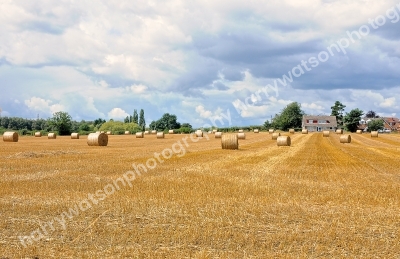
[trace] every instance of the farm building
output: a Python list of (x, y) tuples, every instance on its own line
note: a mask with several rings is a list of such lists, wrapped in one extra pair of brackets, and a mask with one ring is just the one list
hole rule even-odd
[(383, 131), (387, 132), (396, 131), (400, 131), (400, 121), (398, 118), (392, 117), (387, 117), (369, 118), (366, 117), (360, 120), (358, 129), (365, 131), (369, 130), (368, 129), (368, 123), (373, 120), (383, 120), (384, 124), (384, 128)]
[(307, 130), (311, 132), (315, 132), (315, 131), (319, 132), (326, 131), (335, 131), (337, 128), (337, 121), (335, 116), (325, 116), (317, 115), (319, 116), (308, 115), (304, 115), (303, 117), (302, 124), (302, 128)]

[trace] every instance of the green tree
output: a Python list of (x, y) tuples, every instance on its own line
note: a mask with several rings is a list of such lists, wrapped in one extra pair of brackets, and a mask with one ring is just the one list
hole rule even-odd
[(296, 102), (292, 102), (283, 109), (280, 114), (276, 114), (273, 120), (272, 125), (273, 128), (280, 129), (285, 131), (289, 129), (290, 128), (300, 128), (302, 124), (302, 119), (304, 114), (305, 114), (303, 110), (301, 110), (301, 106), (300, 104)]
[(368, 125), (368, 129), (369, 133), (371, 131), (376, 131), (384, 129), (384, 123), (382, 119), (374, 119), (376, 120), (372, 120), (366, 125)]
[(106, 122), (104, 119), (99, 118), (94, 121), (94, 126), (99, 129), (100, 128), (102, 124)]
[(141, 127), (144, 132), (146, 125), (146, 124), (144, 116), (144, 111), (142, 108), (140, 111), (139, 119), (139, 123), (138, 123), (140, 127)]
[(343, 121), (344, 121), (346, 130), (350, 131), (351, 132), (355, 132), (357, 129), (359, 125), (360, 119), (361, 121), (361, 116), (364, 114), (363, 111), (357, 108), (350, 111), (351, 112), (345, 114)]
[(58, 131), (59, 135), (67, 135), (71, 134), (72, 120), (71, 116), (66, 112), (64, 112), (60, 111), (53, 114), (53, 117), (49, 119), (49, 125), (54, 129)]
[(126, 116), (125, 120), (124, 118), (124, 123), (130, 123), (130, 117), (128, 116)]
[(377, 115), (375, 111), (371, 110), (369, 111), (364, 115), (368, 118), (377, 118)]
[(110, 119), (110, 121), (103, 124), (102, 125), (99, 129), (101, 131), (110, 131), (114, 134), (118, 135), (123, 134), (127, 131), (134, 133), (138, 132), (142, 130), (136, 123), (126, 123), (119, 121), (111, 121)]
[(268, 129), (272, 128), (272, 123), (268, 120), (266, 120), (264, 124), (263, 123), (263, 127), (266, 129)]
[(334, 106), (331, 107), (332, 113), (331, 111), (331, 116), (336, 116), (338, 127), (338, 128), (342, 128), (343, 126), (343, 115), (344, 109), (346, 106), (341, 103), (342, 102), (336, 101), (334, 105)]
[(133, 117), (133, 121), (131, 122), (138, 124), (138, 114), (136, 109), (134, 109)]
[(161, 130), (162, 131), (170, 129), (178, 129), (182, 126), (181, 125), (178, 121), (177, 123), (177, 119), (176, 115), (165, 113), (160, 119), (156, 121), (151, 121), (153, 122), (149, 125), (151, 129)]

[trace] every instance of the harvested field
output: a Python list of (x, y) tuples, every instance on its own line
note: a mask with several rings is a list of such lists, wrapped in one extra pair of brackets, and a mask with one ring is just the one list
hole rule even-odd
[[(351, 134), (352, 142), (344, 145), (339, 142), (340, 135), (332, 134), (324, 138), (321, 133), (291, 134), (291, 147), (279, 147), (267, 131), (257, 134), (248, 134), (245, 141), (239, 139), (239, 150), (221, 150), (221, 140), (205, 134), (203, 138), (166, 134), (162, 141), (151, 135), (138, 138), (133, 135), (109, 135), (107, 147), (87, 146), (87, 135), (72, 141), (69, 136), (51, 139), (20, 136), (18, 143), (0, 142), (0, 258), (237, 258), (400, 258), (400, 135), (380, 134), (378, 138), (371, 138), (369, 134)], [(127, 171), (134, 170), (131, 164), (147, 164), (148, 168), (128, 184), (115, 184), (115, 180), (122, 177)], [(20, 240), (19, 236), (30, 236), (36, 229), (44, 236), (24, 240), (26, 248)], [(102, 199), (95, 192), (111, 193)], [(65, 219), (64, 226), (54, 218)], [(96, 202), (87, 197), (92, 194)], [(46, 222), (53, 222), (51, 228)], [(156, 157), (154, 153), (163, 154)]]

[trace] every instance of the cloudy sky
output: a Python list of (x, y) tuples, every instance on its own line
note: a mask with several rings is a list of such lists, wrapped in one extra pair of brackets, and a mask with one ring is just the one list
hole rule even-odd
[(166, 112), (176, 114), (179, 122), (188, 122), (197, 127), (216, 119), (218, 126), (228, 126), (228, 120), (223, 118), (230, 116), (232, 125), (248, 125), (261, 124), (291, 102), (298, 101), (308, 114), (330, 114), (330, 108), (337, 99), (347, 106), (346, 112), (356, 107), (365, 111), (373, 110), (384, 116), (399, 116), (400, 86), (400, 1), (346, 0), (289, 0), (275, 1), (191, 0), (154, 1), (130, 0), (69, 0), (49, 1), (1, 0), (0, 5), (0, 97), (1, 115), (29, 118), (48, 118), (56, 111), (66, 111), (76, 120), (91, 120), (99, 118), (120, 120), (135, 110), (144, 109), (147, 122), (160, 118)]

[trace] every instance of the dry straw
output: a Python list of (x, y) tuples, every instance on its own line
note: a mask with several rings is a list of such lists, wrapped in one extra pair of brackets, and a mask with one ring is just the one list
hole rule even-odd
[(126, 135), (130, 135), (131, 134), (130, 131), (125, 131), (124, 135), (125, 134)]
[(254, 133), (259, 133), (259, 129), (254, 129)]
[(222, 132), (215, 132), (215, 138), (221, 138), (222, 136)]
[(3, 141), (6, 142), (18, 142), (19, 136), (17, 132), (7, 131), (8, 132), (4, 132), (3, 137)]
[(274, 133), (274, 129), (269, 129), (269, 134), (270, 134)]
[(288, 136), (279, 136), (277, 139), (277, 146), (290, 146), (291, 144), (291, 138)]
[(343, 134), (343, 129), (337, 129), (336, 132), (336, 134)]
[(214, 134), (219, 131), (217, 129), (213, 129), (212, 132)]
[(238, 135), (238, 139), (245, 139), (246, 138), (245, 133), (242, 132), (237, 134)]
[(362, 130), (358, 130), (357, 129), (356, 134), (362, 134), (364, 132)]
[(48, 139), (56, 139), (56, 134), (54, 133), (49, 133), (48, 135)]
[(71, 135), (71, 139), (79, 139), (79, 133), (72, 133)]
[(143, 138), (144, 137), (144, 133), (142, 132), (138, 132), (134, 135), (136, 135), (136, 138)]
[(203, 137), (203, 132), (201, 130), (197, 130), (195, 133), (196, 136), (199, 137)]
[(242, 133), (244, 132), (243, 129), (241, 129), (237, 132)]
[(303, 129), (302, 132), (302, 134), (308, 134), (308, 130), (307, 129)]
[(169, 130), (169, 134), (174, 134), (174, 130)]
[(164, 132), (157, 132), (157, 139), (160, 139), (164, 138)]
[(42, 136), (41, 132), (35, 132), (35, 137), (41, 137)]
[(157, 134), (157, 131), (156, 130), (152, 130), (151, 133), (152, 134)]
[(149, 131), (144, 131), (144, 134), (147, 135), (149, 134)]
[(111, 131), (107, 131), (106, 135), (107, 134), (108, 135), (112, 135), (112, 132)]
[(87, 140), (87, 144), (90, 146), (107, 146), (108, 144), (108, 135), (103, 133), (90, 133), (88, 136)]
[(330, 133), (329, 131), (323, 131), (323, 137), (329, 137)]
[(212, 134), (212, 131), (208, 131), (208, 134)]
[(100, 131), (100, 133), (106, 133), (104, 131)]
[(340, 136), (340, 143), (351, 143), (351, 136), (349, 135), (344, 135)]
[(222, 134), (221, 143), (222, 149), (238, 149), (239, 147), (238, 138), (237, 134), (224, 134), (223, 136)]
[(272, 140), (277, 140), (277, 139), (280, 135), (279, 131), (278, 133), (272, 133)]
[(295, 130), (293, 129), (289, 129), (289, 133), (294, 134), (295, 132)]
[(378, 131), (371, 131), (371, 137), (378, 137)]
[(96, 133), (102, 133), (100, 131), (96, 131)]

